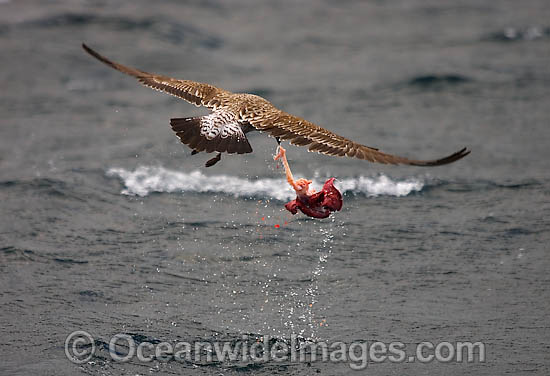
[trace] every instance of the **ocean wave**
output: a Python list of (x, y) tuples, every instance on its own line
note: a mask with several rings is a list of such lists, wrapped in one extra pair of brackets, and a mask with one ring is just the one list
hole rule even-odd
[(71, 13), (69, 12), (45, 16), (18, 24), (26, 28), (55, 28), (78, 27), (93, 25), (108, 29), (119, 31), (147, 31), (157, 36), (160, 40), (175, 43), (179, 45), (189, 39), (194, 41), (203, 47), (215, 49), (220, 47), (223, 42), (220, 36), (211, 33), (187, 23), (177, 22), (165, 17), (130, 17), (111, 15), (102, 15), (90, 13)]
[(489, 36), (490, 41), (491, 40), (503, 42), (520, 41), (531, 41), (544, 38), (548, 38), (550, 35), (550, 27), (529, 26), (529, 27), (522, 28), (508, 27), (503, 30), (494, 33)]
[(471, 78), (458, 74), (428, 74), (414, 77), (408, 81), (408, 85), (413, 87), (430, 88), (436, 88), (447, 85), (449, 86), (458, 85), (465, 83), (471, 82), (473, 80)]
[[(170, 170), (160, 166), (139, 166), (134, 171), (121, 168), (112, 168), (107, 171), (107, 176), (119, 178), (125, 186), (121, 193), (125, 195), (146, 196), (151, 193), (174, 192), (209, 193), (220, 193), (245, 198), (255, 197), (260, 198), (272, 198), (282, 201), (292, 199), (295, 195), (290, 186), (286, 184), (283, 177), (277, 178), (262, 178), (251, 180), (235, 176), (221, 175), (208, 176), (197, 170), (189, 172)], [(385, 195), (398, 197), (422, 190), (425, 184), (423, 180), (416, 178), (412, 178), (400, 180), (395, 180), (385, 175), (371, 177), (338, 178), (335, 185), (345, 194), (373, 196)], [(314, 179), (313, 186), (318, 190), (324, 182), (319, 179)]]

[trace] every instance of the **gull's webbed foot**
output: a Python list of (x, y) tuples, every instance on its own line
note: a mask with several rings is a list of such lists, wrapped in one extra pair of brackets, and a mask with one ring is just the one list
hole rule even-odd
[(221, 160), (221, 153), (218, 153), (215, 157), (209, 160), (205, 163), (205, 167), (210, 167), (214, 165), (219, 161)]

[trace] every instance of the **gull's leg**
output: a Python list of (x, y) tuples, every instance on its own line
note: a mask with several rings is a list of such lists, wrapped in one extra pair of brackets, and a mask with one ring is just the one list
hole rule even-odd
[(221, 160), (221, 153), (218, 153), (215, 157), (209, 160), (205, 163), (205, 167), (210, 167), (214, 165), (219, 161)]
[(279, 145), (278, 148), (278, 152), (276, 156), (275, 155), (274, 160), (277, 160), (282, 159), (283, 164), (285, 169), (286, 177), (288, 182), (296, 191), (300, 190), (300, 187), (295, 182), (290, 168), (286, 157), (286, 151), (283, 147)]

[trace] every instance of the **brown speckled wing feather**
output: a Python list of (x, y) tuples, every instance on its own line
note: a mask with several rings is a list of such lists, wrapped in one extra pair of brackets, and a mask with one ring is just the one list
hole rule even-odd
[(243, 113), (243, 118), (256, 128), (282, 140), (287, 140), (292, 144), (299, 146), (308, 146), (309, 151), (313, 151), (332, 156), (346, 156), (384, 164), (402, 164), (418, 166), (438, 166), (454, 162), (468, 155), (470, 151), (465, 148), (448, 156), (433, 160), (417, 160), (384, 153), (375, 148), (366, 146), (355, 142), (334, 133), (296, 116), (291, 115), (263, 103), (263, 106)]
[(112, 68), (136, 78), (144, 85), (157, 90), (162, 91), (185, 100), (198, 106), (205, 106), (214, 110), (219, 106), (226, 91), (212, 85), (188, 80), (180, 80), (161, 75), (153, 74), (120, 64), (112, 61), (96, 52), (86, 45), (82, 44), (83, 49), (94, 57)]

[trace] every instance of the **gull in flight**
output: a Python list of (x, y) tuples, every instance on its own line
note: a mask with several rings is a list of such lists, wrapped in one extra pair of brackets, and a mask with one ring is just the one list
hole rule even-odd
[(457, 161), (470, 153), (468, 149), (464, 148), (448, 156), (432, 160), (417, 160), (385, 153), (375, 148), (360, 144), (316, 125), (306, 120), (279, 110), (268, 101), (260, 96), (244, 93), (234, 93), (205, 83), (176, 79), (139, 70), (112, 61), (83, 44), (84, 50), (97, 59), (120, 72), (133, 76), (144, 85), (156, 90), (165, 92), (199, 106), (204, 106), (211, 110), (210, 114), (198, 117), (176, 118), (170, 120), (172, 128), (181, 141), (192, 149), (192, 154), (204, 151), (208, 153), (217, 152), (215, 157), (206, 162), (206, 167), (212, 166), (221, 159), (221, 153), (232, 153), (243, 154), (252, 152), (252, 148), (246, 136), (248, 132), (255, 130), (265, 132), (276, 138), (278, 144), (282, 139), (298, 146), (307, 146), (309, 150), (333, 156), (351, 157), (384, 164), (398, 164), (418, 166), (440, 166)]

